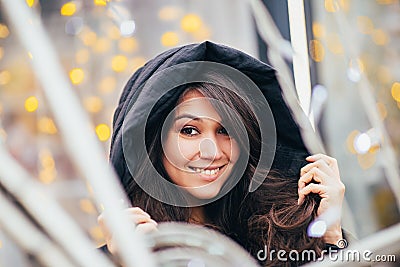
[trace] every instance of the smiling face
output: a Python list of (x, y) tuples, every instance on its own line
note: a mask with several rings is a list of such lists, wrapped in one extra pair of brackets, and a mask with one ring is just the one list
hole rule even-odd
[(240, 153), (238, 143), (232, 138), (231, 138), (222, 124), (221, 118), (208, 99), (203, 96), (200, 92), (194, 89), (186, 92), (178, 103), (172, 122), (172, 125), (167, 133), (163, 147), (164, 148), (163, 163), (166, 172), (174, 183), (185, 188), (190, 194), (199, 199), (210, 199), (217, 196), (225, 182), (229, 177), (238, 158)]

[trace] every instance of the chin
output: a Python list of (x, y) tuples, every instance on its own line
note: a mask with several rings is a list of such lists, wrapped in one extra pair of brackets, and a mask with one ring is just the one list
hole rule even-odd
[(198, 199), (211, 199), (216, 197), (219, 193), (221, 188), (219, 187), (217, 188), (213, 187), (211, 184), (209, 185), (196, 188), (192, 188), (187, 190), (191, 195)]

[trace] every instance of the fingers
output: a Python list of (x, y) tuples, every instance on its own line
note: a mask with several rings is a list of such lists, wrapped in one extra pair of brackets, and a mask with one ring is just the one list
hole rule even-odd
[(301, 170), (300, 174), (301, 176), (308, 172), (313, 168), (318, 168), (327, 173), (332, 173), (333, 171), (326, 161), (322, 159), (319, 159), (315, 161), (304, 166)]
[(312, 183), (303, 188), (304, 189), (299, 190), (299, 194), (298, 205), (302, 204), (306, 196), (311, 193), (315, 193), (319, 195), (323, 198), (326, 197), (327, 190), (327, 186), (320, 184), (314, 184)]
[(299, 190), (303, 189), (308, 184), (312, 182), (313, 181), (324, 184), (326, 179), (327, 179), (327, 175), (322, 171), (318, 168), (315, 167), (313, 168), (300, 177), (298, 184)]
[(326, 162), (327, 163), (330, 168), (331, 166), (334, 170), (338, 170), (338, 166), (337, 161), (335, 158), (327, 156), (328, 155), (320, 154), (314, 154), (316, 155), (312, 155), (306, 158), (307, 161), (314, 162), (318, 160), (322, 160)]
[[(137, 207), (129, 208), (123, 211), (131, 222), (133, 222), (136, 226), (135, 231), (142, 233), (148, 233), (152, 231), (157, 230), (157, 222), (152, 219), (150, 215), (141, 209)], [(117, 251), (114, 243), (113, 232), (112, 234), (106, 224), (104, 217), (104, 213), (101, 213), (98, 217), (98, 223), (107, 243), (108, 250), (114, 255)]]

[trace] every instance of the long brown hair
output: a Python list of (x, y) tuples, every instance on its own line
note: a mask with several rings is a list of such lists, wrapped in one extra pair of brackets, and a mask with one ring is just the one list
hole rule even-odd
[[(306, 227), (316, 215), (316, 210), (318, 206), (318, 199), (314, 197), (308, 197), (301, 206), (297, 206), (297, 179), (279, 178), (279, 173), (269, 174), (262, 185), (253, 193), (248, 192), (250, 181), (255, 171), (260, 154), (260, 133), (257, 121), (252, 111), (241, 97), (234, 92), (216, 84), (202, 82), (185, 85), (184, 89), (176, 88), (182, 92), (189, 90), (197, 90), (205, 96), (225, 103), (227, 107), (218, 105), (214, 106), (222, 118), (235, 129), (241, 129), (235, 126), (237, 123), (242, 123), (246, 132), (234, 131), (232, 135), (239, 145), (241, 151), (245, 150), (250, 153), (244, 173), (233, 189), (222, 197), (204, 206), (207, 225), (229, 236), (241, 245), (256, 257), (258, 251), (266, 246), (270, 249), (295, 249), (301, 251), (305, 249), (312, 249), (320, 253), (323, 246), (322, 240), (309, 238), (306, 232)], [(169, 105), (168, 109), (158, 116), (157, 121), (147, 121), (145, 133), (147, 151), (139, 151), (139, 161), (147, 152), (152, 163), (146, 163), (139, 165), (126, 189), (133, 206), (137, 206), (148, 212), (157, 222), (176, 221), (189, 222), (190, 214), (190, 209), (166, 204), (155, 199), (142, 190), (136, 182), (137, 179), (145, 179), (151, 175), (148, 164), (152, 164), (159, 174), (166, 179), (170, 180), (162, 164), (161, 128), (159, 124), (167, 118), (167, 114), (171, 112), (180, 99)], [(172, 194), (179, 197), (184, 201), (188, 198), (187, 193), (178, 190)], [(229, 108), (236, 110), (239, 115), (241, 122), (231, 116)], [(162, 193), (163, 187), (154, 183), (154, 188)], [(247, 134), (249, 145), (247, 148), (243, 139)], [(275, 264), (275, 261), (259, 261), (263, 264)], [(227, 183), (235, 179), (229, 178)], [(231, 176), (235, 175), (235, 168)], [(155, 112), (155, 108), (150, 115)]]

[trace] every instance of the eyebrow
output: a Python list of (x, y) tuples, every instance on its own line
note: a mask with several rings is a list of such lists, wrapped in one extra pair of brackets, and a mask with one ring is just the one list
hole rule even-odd
[(185, 113), (180, 115), (176, 117), (175, 117), (174, 121), (181, 120), (179, 119), (187, 118), (199, 121), (203, 120), (199, 117), (191, 114)]

